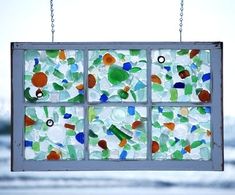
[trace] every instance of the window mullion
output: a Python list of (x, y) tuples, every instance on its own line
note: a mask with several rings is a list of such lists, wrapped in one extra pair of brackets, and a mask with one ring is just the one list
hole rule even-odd
[(152, 66), (151, 53), (151, 49), (147, 49), (147, 119), (148, 117), (147, 126), (147, 160), (151, 160), (152, 158), (152, 116), (151, 112), (152, 106), (152, 92), (151, 79)]
[(87, 80), (88, 76), (88, 51), (86, 48), (84, 51), (84, 63), (83, 61), (84, 67), (84, 74), (83, 78), (84, 88), (84, 97), (85, 95), (84, 102), (84, 106), (83, 104), (84, 112), (84, 134), (85, 138), (84, 153), (84, 158), (85, 160), (89, 160), (89, 129), (88, 112), (88, 84)]

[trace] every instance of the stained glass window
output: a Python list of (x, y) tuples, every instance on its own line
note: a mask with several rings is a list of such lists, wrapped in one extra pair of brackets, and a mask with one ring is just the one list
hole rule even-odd
[(153, 107), (152, 110), (152, 156), (154, 160), (174, 159), (179, 160), (187, 159), (188, 160), (209, 160), (211, 157), (211, 136), (210, 111), (210, 107), (162, 107)]
[(90, 102), (130, 102), (145, 102), (147, 95), (147, 59), (145, 50), (95, 50), (89, 51), (88, 84), (88, 97)]
[(12, 43), (12, 120), (13, 124), (12, 145), (12, 171), (33, 170), (223, 170), (223, 158), (222, 75), (222, 43)]
[(25, 85), (24, 96), (26, 101), (33, 102), (75, 102), (82, 103), (84, 98), (83, 87), (83, 51), (79, 50), (26, 50), (25, 53)]
[(210, 50), (184, 49), (180, 50), (156, 50), (152, 51), (152, 73), (151, 77), (152, 85), (152, 100), (155, 102), (159, 101), (184, 102), (210, 102), (210, 82), (211, 78), (210, 59)]
[(84, 128), (83, 113), (83, 109), (78, 107), (49, 107), (46, 106), (42, 107), (26, 107), (25, 112), (25, 127), (24, 131), (25, 139), (25, 159), (42, 160), (60, 160), (58, 159), (69, 160), (67, 159), (76, 160), (83, 159), (84, 141), (84, 134), (83, 130)]
[(122, 160), (131, 159), (146, 159), (147, 155), (147, 129), (146, 125), (147, 115), (147, 111), (145, 107), (138, 107), (131, 106), (127, 107), (90, 107), (89, 110), (89, 153), (90, 159), (118, 159)]

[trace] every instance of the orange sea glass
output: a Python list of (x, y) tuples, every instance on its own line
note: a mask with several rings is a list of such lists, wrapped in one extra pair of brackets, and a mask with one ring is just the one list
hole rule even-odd
[(152, 141), (152, 153), (154, 153), (158, 152), (160, 147), (159, 146), (158, 142), (154, 141)]
[(111, 54), (107, 53), (103, 56), (103, 63), (106, 65), (111, 65), (115, 63), (116, 61), (116, 60)]
[(47, 85), (47, 81), (48, 79), (46, 74), (42, 72), (38, 72), (36, 73), (32, 76), (32, 77), (31, 81), (34, 86), (40, 88), (45, 87), (43, 86)]

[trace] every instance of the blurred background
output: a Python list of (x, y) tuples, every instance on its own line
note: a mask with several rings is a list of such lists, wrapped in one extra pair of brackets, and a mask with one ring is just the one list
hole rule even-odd
[[(133, 194), (185, 194), (191, 193), (214, 194), (234, 194), (235, 190), (235, 134), (234, 129), (235, 123), (234, 100), (234, 77), (235, 69), (234, 60), (235, 28), (235, 0), (185, 0), (184, 11), (183, 41), (224, 41), (224, 108), (225, 172), (197, 172), (149, 171), (89, 172), (25, 172), (16, 173), (10, 172), (10, 96), (10, 42), (51, 42), (50, 13), (50, 0), (0, 0), (0, 119), (0, 194), (33, 194), (52, 193), (63, 194), (67, 193), (74, 194), (120, 194), (124, 193)], [(79, 0), (54, 0), (55, 26), (55, 42), (111, 41), (179, 41), (179, 16), (180, 0)]]

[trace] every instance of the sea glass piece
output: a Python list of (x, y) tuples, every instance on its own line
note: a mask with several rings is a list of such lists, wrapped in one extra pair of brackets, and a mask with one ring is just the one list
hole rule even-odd
[(47, 85), (47, 81), (48, 79), (47, 75), (43, 72), (38, 72), (34, 74), (33, 73), (31, 81), (33, 86), (40, 88), (45, 87), (43, 86)]
[(128, 92), (122, 89), (119, 89), (118, 92), (118, 96), (122, 99), (127, 99), (129, 95)]
[(155, 141), (152, 141), (152, 153), (155, 153), (159, 151), (159, 143)]
[(128, 106), (128, 114), (133, 115), (135, 114), (135, 106)]
[[(151, 74), (152, 90), (152, 101), (155, 102), (210, 102), (211, 91), (210, 60), (210, 50), (200, 50), (194, 49), (190, 50), (186, 49), (176, 50), (170, 50), (162, 49), (160, 50), (152, 50), (151, 57), (152, 55), (152, 70)], [(159, 57), (164, 57), (164, 61), (159, 61)], [(202, 92), (200, 94), (198, 89)]]
[(174, 160), (210, 160), (211, 148), (211, 133), (210, 112), (204, 112), (208, 108), (203, 106), (195, 107), (156, 107), (158, 106), (152, 108), (152, 159), (157, 160), (165, 160), (169, 159)]
[(199, 98), (201, 102), (209, 102), (211, 97), (210, 93), (206, 90), (201, 90), (198, 95)]
[(99, 98), (100, 102), (106, 102), (108, 100), (108, 96), (104, 93), (100, 96), (100, 100)]
[(123, 69), (127, 71), (131, 70), (132, 68), (132, 64), (130, 62), (127, 62), (123, 63)]
[(59, 160), (61, 157), (60, 153), (56, 151), (52, 151), (54, 150), (50, 151), (50, 152), (47, 156), (47, 160)]
[(156, 75), (152, 75), (151, 77), (151, 81), (154, 83), (161, 84), (161, 79)]
[(98, 146), (103, 149), (106, 150), (108, 149), (107, 144), (108, 143), (104, 140), (100, 140), (98, 143)]
[(96, 84), (96, 79), (94, 75), (90, 74), (88, 76), (88, 86), (89, 88), (93, 88)]
[(25, 100), (32, 103), (39, 102), (66, 102), (72, 98), (73, 102), (82, 103), (84, 98), (75, 98), (79, 93), (81, 96), (85, 96), (81, 92), (81, 90), (77, 88), (77, 86), (83, 84), (83, 52), (80, 50), (26, 50), (25, 53), (25, 93), (24, 91)]
[(103, 57), (103, 64), (106, 65), (111, 65), (115, 63), (116, 61), (115, 57), (110, 54), (111, 53), (106, 53)]
[(89, 107), (90, 120), (89, 121), (89, 159), (101, 159), (105, 160), (114, 159), (124, 160), (129, 159), (146, 159), (147, 145), (147, 121), (146, 119), (147, 115), (147, 111), (145, 107), (134, 106), (128, 107), (102, 107), (99, 106), (95, 107)]
[(29, 126), (34, 125), (36, 121), (32, 119), (26, 115), (25, 116), (25, 126)]
[(123, 150), (120, 155), (120, 160), (125, 160), (128, 154), (129, 153), (125, 150)]
[(122, 69), (118, 66), (113, 65), (113, 66), (110, 67), (108, 71), (108, 79), (111, 84), (116, 85), (117, 85), (121, 83), (129, 78), (129, 76), (128, 72)]
[(197, 55), (200, 51), (201, 50), (194, 49), (192, 51), (191, 49), (190, 56), (191, 59)]
[(146, 50), (90, 50), (88, 53), (89, 60), (88, 65), (88, 98), (89, 102), (145, 102), (147, 98), (147, 73), (146, 69), (147, 63)]
[(83, 109), (79, 107), (26, 107), (25, 114), (25, 130), (24, 134), (25, 144), (25, 159), (28, 160), (81, 160), (85, 157), (83, 153), (85, 140), (83, 130), (84, 126), (83, 121)]

